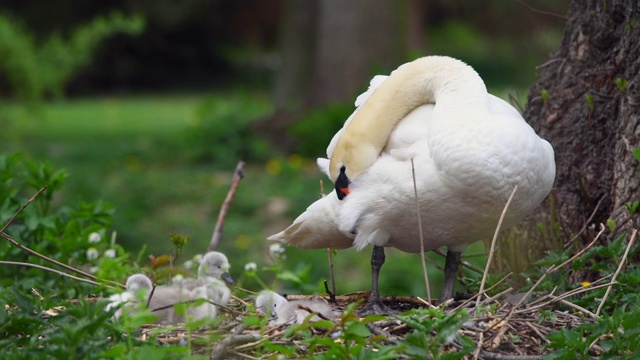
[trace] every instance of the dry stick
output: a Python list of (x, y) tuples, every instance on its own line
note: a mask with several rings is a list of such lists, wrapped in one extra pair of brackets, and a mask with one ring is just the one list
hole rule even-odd
[[(479, 293), (483, 293), (486, 279), (495, 251), (495, 246), (500, 229), (508, 208), (516, 193), (518, 186), (516, 184), (513, 190), (504, 207), (495, 230), (493, 238), (491, 243), (489, 255), (487, 261), (480, 285)], [(476, 307), (479, 307), (483, 296), (478, 296), (476, 303)]]
[[(637, 229), (634, 229), (630, 239), (618, 267), (611, 280), (611, 283), (614, 283), (617, 277), (625, 263), (629, 252), (631, 247), (635, 240), (637, 232)], [(600, 313), (612, 288), (612, 286), (609, 286), (606, 291), (599, 305), (595, 314), (598, 317)]]
[(531, 306), (526, 308), (527, 309), (513, 311), (513, 307), (512, 310), (513, 314), (515, 315), (534, 311), (556, 302), (561, 301), (569, 297), (577, 295), (586, 292), (595, 290), (617, 284), (618, 283), (608, 283), (595, 286), (591, 286), (587, 288), (579, 288), (569, 291), (558, 296), (552, 296), (550, 301), (545, 302), (535, 306)]
[(605, 199), (606, 195), (602, 196), (594, 208), (594, 209), (589, 217), (585, 222), (583, 226), (580, 230), (574, 237), (564, 244), (565, 249), (572, 245), (575, 240), (585, 231), (591, 221), (594, 217), (602, 202)]
[(561, 303), (565, 305), (575, 309), (589, 316), (595, 320), (597, 320), (598, 316), (592, 312), (578, 305), (572, 303), (568, 301), (555, 296), (551, 296), (553, 300), (557, 300)]
[(222, 237), (223, 225), (229, 208), (237, 190), (240, 181), (244, 176), (244, 168), (245, 164), (243, 161), (239, 161), (236, 167), (234, 174), (233, 180), (219, 213), (216, 224), (208, 249), (208, 251), (212, 251), (216, 249)]
[(431, 302), (431, 297), (430, 288), (426, 265), (425, 257), (423, 229), (422, 225), (421, 216), (421, 212), (418, 197), (417, 187), (415, 171), (414, 161), (412, 157), (411, 161), (412, 169), (412, 177), (413, 181), (416, 211), (418, 223), (420, 246), (420, 254), (427, 296), (427, 300), (430, 307), (434, 307)]
[(25, 203), (21, 206), (21, 207), (3, 227), (0, 231), (0, 233), (3, 233), (6, 229), (27, 206), (32, 202), (43, 192), (47, 189), (47, 186), (45, 186), (38, 191)]
[(0, 235), (12, 244), (22, 250), (30, 254), (40, 258), (53, 264), (61, 267), (94, 280), (101, 281), (108, 283), (124, 288), (124, 285), (112, 280), (99, 279), (94, 275), (85, 272), (50, 258), (26, 247), (20, 244), (16, 241), (9, 235), (3, 232)]
[[(466, 300), (461, 304), (454, 309), (454, 311), (466, 306), (474, 300), (481, 296), (486, 294), (486, 293), (499, 285), (513, 274), (509, 273), (493, 285), (487, 289), (477, 294)], [(514, 289), (510, 288), (508, 288), (512, 291)]]
[[(547, 275), (562, 267), (567, 264), (571, 262), (578, 257), (593, 245), (598, 239), (605, 230), (604, 225), (601, 224), (601, 228), (600, 232), (596, 235), (595, 239), (585, 248), (560, 265), (561, 266), (551, 266), (540, 278), (517, 303), (513, 305), (507, 314), (503, 317), (501, 321), (496, 323), (497, 324), (503, 321), (508, 322), (513, 315), (516, 309), (521, 305), (523, 301), (529, 297), (533, 291), (542, 281)], [(495, 325), (485, 330), (485, 332), (492, 330)], [(527, 309), (528, 312), (532, 309)]]
[[(5, 265), (12, 265), (25, 266), (32, 267), (51, 272), (59, 275), (65, 277), (82, 282), (98, 286), (103, 285), (99, 283), (91, 280), (90, 280), (74, 276), (58, 270), (35, 264), (27, 263), (23, 262), (5, 261), (0, 261), (0, 264)], [(110, 285), (105, 285), (108, 287), (115, 288)]]
[[(329, 263), (330, 277), (332, 290), (330, 291), (327, 290), (330, 296), (330, 300), (335, 303), (336, 290), (336, 286), (334, 268), (332, 252), (332, 248), (327, 248), (328, 259)], [(320, 180), (320, 197), (323, 198), (325, 197), (324, 189), (324, 185), (322, 180)], [(326, 283), (325, 286), (326, 288)]]
[(483, 344), (483, 335), (485, 335), (481, 332), (480, 331), (479, 336), (478, 343), (475, 351), (474, 352), (472, 360), (477, 360), (479, 357), (480, 351), (482, 350)]
[(517, 0), (515, 1), (519, 3), (530, 10), (531, 11), (539, 14), (552, 16), (560, 19), (567, 20), (569, 19), (567, 17), (553, 12), (536, 9), (530, 6), (523, 1), (521, 0)]
[(99, 279), (94, 275), (90, 274), (57, 261), (39, 253), (26, 247), (19, 243), (15, 240), (9, 235), (4, 232), (4, 231), (15, 219), (30, 203), (34, 201), (36, 197), (40, 195), (47, 187), (45, 186), (37, 192), (24, 204), (20, 208), (5, 225), (0, 232), (0, 235), (8, 241), (13, 245), (25, 252), (29, 254), (33, 255), (58, 266), (62, 267), (68, 270), (84, 276), (94, 280), (99, 280), (105, 282), (111, 283), (121, 287), (125, 286), (115, 281)]

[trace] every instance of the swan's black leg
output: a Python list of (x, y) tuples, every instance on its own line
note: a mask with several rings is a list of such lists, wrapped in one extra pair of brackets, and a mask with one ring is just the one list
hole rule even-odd
[(385, 261), (384, 247), (374, 245), (371, 259), (372, 273), (372, 278), (371, 293), (367, 304), (357, 313), (361, 316), (376, 314), (390, 314), (394, 312), (380, 301), (378, 281), (380, 270)]
[(456, 277), (457, 272), (461, 263), (461, 252), (455, 251), (448, 249), (446, 259), (444, 271), (444, 282), (442, 292), (438, 303), (442, 303), (449, 299), (453, 299), (454, 295), (454, 289)]

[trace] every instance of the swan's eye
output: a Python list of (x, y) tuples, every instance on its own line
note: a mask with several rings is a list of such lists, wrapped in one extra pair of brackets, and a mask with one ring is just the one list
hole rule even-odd
[(342, 200), (349, 194), (350, 190), (349, 188), (350, 182), (346, 174), (346, 169), (344, 165), (340, 168), (340, 173), (337, 179), (336, 178), (335, 186), (336, 192), (339, 199), (340, 200)]

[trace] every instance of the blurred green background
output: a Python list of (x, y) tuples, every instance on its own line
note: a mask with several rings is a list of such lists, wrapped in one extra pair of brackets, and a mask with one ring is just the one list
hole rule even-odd
[[(54, 169), (65, 169), (70, 176), (53, 202), (58, 205), (101, 199), (115, 206), (113, 228), (105, 229), (106, 234), (116, 233), (117, 242), (136, 255), (146, 246), (145, 255), (166, 255), (171, 247), (169, 233), (175, 232), (192, 236), (182, 261), (205, 251), (238, 160), (247, 161), (246, 175), (231, 206), (219, 249), (229, 256), (234, 277), (242, 276), (244, 264), (255, 261), (259, 267), (271, 265), (267, 236), (281, 230), (319, 196), (321, 179), (329, 190), (330, 184), (315, 167), (315, 157), (324, 155), (327, 142), (351, 112), (355, 96), (367, 88), (370, 75), (389, 72), (403, 62), (429, 54), (453, 55), (471, 64), (485, 80), (491, 92), (524, 107), (528, 89), (536, 78), (536, 66), (545, 62), (558, 47), (564, 20), (532, 10), (565, 14), (567, 1), (531, 0), (526, 2), (445, 0), (382, 2), (353, 1), (349, 6), (336, 1), (236, 0), (208, 0), (166, 1), (125, 0), (105, 2), (35, 1), (0, 4), (0, 151), (4, 154), (19, 152), (27, 159), (48, 162)], [(419, 256), (389, 250), (380, 286), (384, 294), (424, 295)], [(294, 291), (319, 291), (321, 281), (329, 276), (325, 250), (286, 249), (285, 266), (310, 284), (305, 290), (285, 282), (280, 287)], [(335, 257), (339, 293), (369, 289), (369, 249), (360, 254), (352, 250), (339, 251)], [(431, 266), (432, 292), (438, 294), (441, 274)], [(485, 245), (476, 243), (467, 254), (483, 254)], [(466, 260), (483, 267), (484, 256), (472, 256)], [(257, 284), (248, 282), (243, 285), (257, 289)], [(444, 259), (430, 254), (440, 264)]]

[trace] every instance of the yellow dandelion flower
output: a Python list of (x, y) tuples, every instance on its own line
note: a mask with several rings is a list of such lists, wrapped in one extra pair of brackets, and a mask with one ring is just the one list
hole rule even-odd
[(298, 169), (302, 167), (304, 161), (303, 157), (298, 154), (293, 154), (288, 157), (287, 162), (289, 166), (293, 169)]
[(242, 235), (237, 236), (235, 240), (235, 242), (238, 248), (243, 249), (248, 249), (251, 245), (251, 241), (252, 243), (250, 236), (249, 236), (245, 234), (240, 234)]
[(282, 167), (281, 163), (277, 160), (275, 159), (271, 159), (266, 163), (265, 168), (266, 172), (272, 175), (275, 175), (281, 172), (282, 168)]

